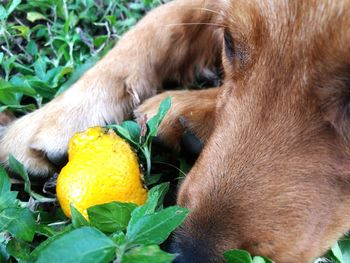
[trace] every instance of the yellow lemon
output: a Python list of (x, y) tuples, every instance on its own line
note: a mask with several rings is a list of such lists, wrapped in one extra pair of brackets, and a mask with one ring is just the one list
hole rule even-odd
[(66, 216), (71, 217), (70, 207), (70, 203), (87, 218), (87, 208), (96, 205), (116, 201), (133, 203), (140, 205), (145, 203), (147, 196), (147, 192), (143, 187), (142, 180), (137, 157), (128, 143), (117, 135), (112, 131), (107, 131), (99, 127), (93, 127), (84, 132), (75, 134), (70, 141), (68, 153), (69, 162), (61, 171), (58, 177), (56, 189), (58, 200)]

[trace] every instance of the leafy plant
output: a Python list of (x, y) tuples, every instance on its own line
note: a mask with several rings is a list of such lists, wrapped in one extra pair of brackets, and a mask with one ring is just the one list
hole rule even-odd
[[(168, 187), (167, 183), (155, 187), (150, 190), (148, 199), (145, 205), (138, 207), (132, 204), (114, 202), (106, 204), (90, 207), (88, 211), (90, 222), (84, 221), (82, 215), (75, 210), (72, 221), (81, 223), (73, 225), (73, 229), (61, 235), (59, 234), (50, 238), (35, 249), (31, 254), (32, 259), (41, 262), (46, 262), (49, 257), (51, 262), (109, 262), (114, 259), (118, 262), (138, 262), (129, 260), (132, 258), (143, 257), (144, 262), (153, 262), (152, 257), (161, 257), (169, 260), (161, 262), (171, 262), (174, 256), (163, 251), (157, 246), (168, 238), (169, 234), (182, 222), (188, 213), (186, 209), (175, 206), (164, 209), (157, 206), (159, 200), (165, 192), (163, 189)], [(145, 250), (147, 250), (147, 257), (144, 257)], [(159, 233), (165, 233), (160, 236)]]
[(224, 254), (225, 260), (226, 258), (227, 263), (272, 263), (274, 262), (265, 257), (256, 256), (252, 257), (247, 251), (236, 249), (238, 250), (230, 250), (225, 252)]
[(350, 262), (350, 239), (347, 237), (345, 237), (341, 239), (331, 248), (327, 255), (327, 258), (332, 260), (335, 263), (345, 263)]
[[(173, 230), (182, 223), (188, 213), (186, 209), (176, 206), (163, 208), (161, 201), (170, 186), (166, 183), (161, 184), (149, 190), (148, 199), (145, 205), (138, 207), (133, 204), (114, 202), (95, 206), (88, 208), (89, 222), (72, 206), (72, 222), (66, 224), (60, 231), (54, 231), (53, 225), (40, 223), (40, 210), (33, 211), (29, 209), (29, 202), (23, 202), (16, 198), (17, 193), (10, 190), (10, 180), (5, 171), (1, 168), (0, 177), (0, 184), (1, 192), (0, 196), (1, 208), (0, 213), (1, 249), (0, 260), (5, 262), (12, 257), (23, 262), (47, 262), (48, 258), (52, 262), (109, 262), (115, 259), (119, 262), (138, 262), (137, 258), (142, 258), (143, 262), (171, 262), (174, 256), (161, 250), (158, 245), (165, 241)], [(47, 239), (32, 250), (34, 246), (33, 240), (44, 235)], [(45, 233), (41, 230), (47, 228)]]
[(146, 161), (146, 168), (145, 181), (147, 185), (155, 184), (159, 178), (158, 176), (151, 177), (151, 154), (152, 144), (153, 138), (157, 136), (157, 132), (160, 124), (171, 106), (171, 98), (167, 97), (161, 103), (157, 114), (150, 119), (147, 123), (141, 123), (141, 125), (134, 121), (126, 121), (119, 125), (109, 125), (108, 127), (116, 130), (116, 132), (127, 140), (134, 146), (136, 150), (142, 153)]

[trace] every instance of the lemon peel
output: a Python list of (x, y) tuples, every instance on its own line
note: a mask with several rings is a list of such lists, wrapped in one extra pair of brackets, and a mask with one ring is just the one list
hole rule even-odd
[(108, 131), (100, 127), (92, 127), (83, 132), (77, 134), (73, 136), (69, 143), (68, 157), (69, 161), (59, 174), (56, 187), (57, 197), (63, 211), (67, 217), (71, 217), (70, 204), (72, 203), (77, 210), (87, 219), (87, 208), (99, 204), (115, 201), (133, 203), (140, 205), (145, 203), (147, 196), (147, 190), (143, 187), (141, 174), (137, 157), (129, 144), (111, 130)]

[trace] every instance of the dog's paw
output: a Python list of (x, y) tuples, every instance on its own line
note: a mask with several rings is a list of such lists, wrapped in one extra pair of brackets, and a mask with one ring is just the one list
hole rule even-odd
[(158, 137), (167, 145), (176, 150), (180, 150), (180, 143), (181, 137), (185, 130), (182, 120), (184, 117), (181, 113), (177, 100), (176, 92), (165, 92), (146, 100), (138, 107), (134, 110), (134, 114), (137, 119), (141, 119), (144, 115), (148, 119), (149, 119), (156, 115), (158, 110), (161, 103), (166, 97), (170, 96), (172, 100), (172, 105), (161, 124), (158, 130)]
[(145, 115), (150, 118), (156, 114), (160, 104), (166, 97), (170, 96), (172, 100), (172, 105), (169, 111), (165, 117), (159, 128), (158, 135), (163, 142), (175, 149), (178, 150), (183, 146), (189, 150), (198, 149), (196, 152), (200, 151), (202, 145), (210, 135), (213, 123), (213, 117), (215, 110), (217, 93), (217, 89), (206, 89), (208, 90), (194, 91), (171, 91), (162, 93), (143, 102), (135, 111), (135, 116), (138, 117)]
[(37, 176), (46, 176), (55, 170), (54, 166), (48, 159), (45, 150), (37, 149), (33, 147), (34, 138), (41, 124), (41, 120), (40, 120), (36, 111), (23, 117), (4, 127), (3, 128), (0, 144), (0, 160), (6, 167), (8, 164), (8, 156), (11, 154), (25, 166), (30, 174)]
[(11, 153), (15, 158), (21, 162), (32, 176), (43, 177), (55, 172), (57, 168), (65, 158), (70, 137), (76, 132), (84, 128), (77, 116), (69, 115), (65, 110), (54, 107), (56, 105), (50, 105), (36, 111), (16, 120), (7, 126), (4, 126), (0, 141), (0, 161), (7, 166), (8, 164), (8, 157)]
[[(0, 161), (6, 166), (8, 166), (8, 157), (10, 153), (25, 166), (31, 176), (36, 177), (41, 177), (49, 175), (56, 171), (62, 164), (65, 159), (67, 151), (69, 139), (77, 132), (82, 131), (91, 126), (105, 125), (105, 119), (102, 115), (104, 108), (96, 108), (97, 103), (90, 105), (85, 102), (83, 103), (77, 99), (72, 103), (74, 96), (71, 100), (57, 98), (42, 108), (24, 116), (16, 120), (4, 128), (0, 140)], [(84, 101), (89, 101), (86, 97)]]

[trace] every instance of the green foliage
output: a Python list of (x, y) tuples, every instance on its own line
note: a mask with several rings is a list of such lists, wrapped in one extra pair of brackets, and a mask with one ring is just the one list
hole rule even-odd
[[(3, 205), (7, 206), (0, 211), (0, 230), (2, 238), (1, 245), (3, 258), (12, 258), (26, 262), (53, 262), (109, 262), (114, 259), (120, 260), (117, 262), (171, 262), (174, 256), (161, 250), (158, 245), (165, 241), (173, 230), (180, 225), (188, 214), (186, 209), (175, 206), (163, 209), (161, 204), (169, 184), (165, 183), (152, 188), (149, 192), (148, 199), (145, 205), (137, 207), (133, 204), (115, 202), (94, 206), (88, 209), (89, 222), (72, 206), (72, 221), (64, 221), (65, 227), (56, 232), (47, 239), (36, 246), (37, 242), (32, 242), (34, 238), (42, 236), (42, 223), (34, 218), (41, 213), (37, 210), (32, 212), (28, 207), (31, 202), (23, 202), (15, 197)], [(0, 179), (1, 199), (11, 193), (9, 176), (1, 168)], [(52, 228), (52, 224), (47, 224), (46, 227)]]
[(85, 226), (89, 226), (89, 223), (85, 218), (73, 205), (74, 204), (70, 204), (71, 216), (72, 224), (74, 228), (77, 228)]
[(272, 263), (274, 262), (269, 259), (264, 257), (256, 256), (252, 257), (247, 251), (236, 249), (238, 250), (234, 250), (226, 251), (224, 254), (224, 256), (227, 262), (230, 263)]
[[(73, 230), (60, 236), (50, 238), (49, 242), (45, 246), (38, 254), (37, 257), (33, 258), (33, 261), (45, 263), (49, 261), (53, 263), (69, 262), (73, 263), (84, 262), (98, 263), (109, 262), (113, 259), (116, 246), (113, 241), (107, 236), (95, 228), (89, 227), (81, 227)], [(40, 247), (36, 248), (40, 250)]]
[(328, 253), (328, 257), (334, 261), (332, 262), (339, 263), (345, 263), (350, 262), (350, 239), (347, 237), (345, 237), (337, 242), (331, 249)]
[(134, 146), (137, 151), (141, 152), (145, 160), (146, 164), (146, 168), (145, 181), (146, 185), (151, 185), (157, 182), (160, 178), (156, 176), (151, 176), (151, 154), (152, 144), (153, 138), (157, 136), (158, 129), (160, 124), (164, 118), (171, 106), (171, 98), (167, 96), (161, 103), (159, 107), (158, 113), (153, 117), (146, 123), (141, 123), (140, 125), (134, 121), (126, 121), (119, 125), (110, 125), (106, 127), (112, 128), (121, 136), (128, 141)]
[(130, 220), (132, 211), (136, 208), (136, 205), (131, 203), (123, 203), (114, 202), (107, 204), (99, 205), (92, 207), (87, 210), (90, 221), (92, 226), (94, 226), (104, 232), (111, 233), (118, 231), (124, 231), (127, 227)]

